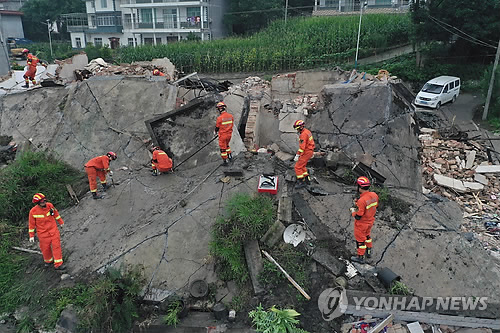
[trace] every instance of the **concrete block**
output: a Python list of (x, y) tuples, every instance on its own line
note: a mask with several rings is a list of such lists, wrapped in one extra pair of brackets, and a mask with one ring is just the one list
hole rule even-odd
[(481, 184), (476, 182), (472, 182), (464, 181), (463, 183), (464, 187), (471, 191), (480, 191), (484, 189), (484, 185)]
[(224, 170), (224, 174), (225, 176), (242, 177), (243, 175), (243, 169), (236, 168), (232, 168), (230, 169), (226, 169)]
[(280, 120), (279, 127), (280, 132), (285, 133), (297, 133), (297, 132), (293, 127), (293, 125), (296, 120), (303, 119), (304, 117), (305, 116), (301, 113), (295, 112), (280, 112), (279, 117)]
[(464, 186), (463, 182), (450, 177), (445, 176), (436, 174), (433, 175), (435, 181), (439, 184), (438, 185), (450, 188), (462, 193), (464, 193), (468, 191)]
[(87, 64), (88, 66), (88, 58), (86, 54), (79, 54), (72, 57), (72, 62), (63, 64), (60, 73), (59, 71), (59, 76), (62, 80), (71, 81), (75, 80), (76, 78), (74, 74), (74, 71), (78, 69), (82, 71)]
[(280, 136), (280, 140), (278, 143), (279, 146), (281, 151), (291, 154), (295, 155), (298, 150), (299, 146), (299, 139), (297, 134), (295, 133), (282, 133)]
[(73, 309), (73, 305), (68, 305), (62, 312), (56, 325), (56, 328), (57, 332), (66, 333), (76, 333), (77, 331), (79, 321), (77, 317), (76, 311)]
[(261, 239), (260, 241), (265, 244), (269, 247), (273, 247), (282, 237), (285, 227), (278, 219), (267, 231)]
[(474, 150), (470, 151), (466, 151), (466, 164), (465, 168), (470, 169), (473, 167), (475, 159), (476, 153), (476, 151)]
[(345, 263), (341, 261), (335, 257), (330, 254), (327, 249), (323, 248), (319, 248), (313, 253), (312, 257), (314, 260), (323, 266), (336, 276), (342, 274), (345, 269)]
[(288, 224), (292, 223), (292, 199), (289, 197), (281, 197), (278, 204), (278, 220), (286, 224)]
[(244, 244), (244, 249), (246, 261), (254, 291), (254, 294), (258, 295), (264, 293), (265, 291), (261, 285), (258, 278), (259, 274), (263, 271), (263, 263), (259, 245), (257, 240), (252, 240)]
[(276, 154), (277, 157), (283, 161), (289, 161), (293, 159), (294, 155), (285, 152), (279, 151)]
[(480, 165), (475, 169), (476, 173), (500, 173), (500, 165)]

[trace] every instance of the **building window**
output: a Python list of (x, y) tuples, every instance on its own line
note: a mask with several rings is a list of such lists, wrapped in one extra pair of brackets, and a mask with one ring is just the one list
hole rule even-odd
[(168, 29), (177, 28), (177, 9), (164, 9), (163, 12), (163, 17), (165, 25), (165, 28), (170, 28)]
[(128, 46), (132, 46), (133, 48), (134, 44), (134, 39), (132, 38), (128, 38)]
[(102, 38), (94, 38), (94, 44), (96, 47), (100, 47), (103, 46)]
[(162, 39), (159, 37), (156, 38), (156, 43), (157, 45), (161, 45), (162, 43)]
[(76, 48), (82, 48), (81, 38), (77, 37), (75, 38)]
[(141, 9), (141, 22), (144, 23), (151, 23), (153, 22), (153, 18), (152, 9)]
[(95, 15), (91, 15), (90, 18), (90, 27), (94, 27), (96, 26)]
[(186, 8), (187, 12), (187, 16), (188, 18), (195, 17), (200, 17), (201, 15), (201, 11), (200, 7), (188, 7)]
[(107, 0), (101, 0), (101, 7), (103, 8), (107, 8)]
[(98, 16), (97, 19), (97, 25), (100, 26), (114, 26), (115, 24), (114, 20), (114, 16)]
[(91, 2), (91, 8), (94, 9), (95, 9), (95, 1), (91, 1), (90, 4)]
[(153, 43), (153, 38), (144, 38), (144, 43), (150, 45), (154, 44)]

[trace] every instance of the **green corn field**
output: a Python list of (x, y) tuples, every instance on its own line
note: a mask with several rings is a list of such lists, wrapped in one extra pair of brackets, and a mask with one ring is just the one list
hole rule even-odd
[[(168, 57), (177, 68), (185, 72), (199, 71), (207, 73), (273, 71), (308, 68), (329, 64), (334, 65), (354, 60), (359, 22), (359, 16), (338, 16), (331, 17), (296, 18), (288, 20), (286, 24), (282, 21), (276, 21), (263, 31), (246, 38), (230, 38), (212, 41), (183, 41), (167, 45), (128, 47), (119, 50), (120, 62), (130, 63), (134, 61), (150, 60), (157, 58)], [(360, 57), (372, 55), (392, 47), (408, 43), (411, 24), (409, 15), (379, 14), (368, 14), (363, 16), (360, 44)]]

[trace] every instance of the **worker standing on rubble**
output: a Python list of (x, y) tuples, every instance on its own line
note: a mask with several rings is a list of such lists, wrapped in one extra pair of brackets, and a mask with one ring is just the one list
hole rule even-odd
[(295, 170), (297, 181), (295, 188), (301, 188), (309, 184), (310, 184), (310, 180), (308, 171), (306, 165), (313, 155), (315, 146), (314, 140), (312, 134), (309, 130), (305, 128), (305, 122), (302, 120), (298, 120), (294, 122), (293, 128), (298, 131), (299, 137), (299, 148), (295, 156), (294, 160), (296, 163), (294, 168)]
[(161, 150), (159, 146), (155, 146), (151, 148), (153, 156), (151, 161), (153, 170), (152, 173), (153, 176), (158, 176), (159, 174), (168, 172), (172, 171), (172, 167), (173, 165), (172, 160), (168, 155), (167, 153), (162, 150)]
[[(34, 87), (37, 84), (35, 79), (37, 70), (37, 66), (40, 61), (37, 57), (31, 54), (28, 49), (23, 49), (22, 54), (24, 56), (26, 56), (27, 60), (27, 64), (28, 68), (23, 77), (25, 79), (25, 83), (24, 88), (29, 88), (29, 81), (31, 80)], [(45, 68), (48, 66), (42, 63), (41, 63)]]
[(219, 144), (222, 160), (223, 158), (223, 165), (226, 166), (228, 165), (228, 160), (232, 162), (232, 157), (231, 150), (229, 144), (232, 136), (233, 126), (233, 116), (226, 111), (227, 105), (223, 102), (218, 102), (216, 107), (220, 114), (216, 121), (215, 134), (219, 134)]
[(117, 156), (114, 152), (110, 151), (105, 155), (99, 156), (92, 159), (88, 161), (85, 165), (85, 170), (88, 176), (89, 184), (93, 199), (99, 199), (103, 197), (97, 193), (97, 176), (100, 180), (104, 191), (110, 187), (107, 185), (106, 174), (113, 175), (112, 171), (110, 170), (109, 165), (111, 160), (116, 160)]
[(354, 225), (354, 235), (357, 246), (357, 256), (351, 257), (351, 261), (362, 263), (364, 263), (365, 253), (367, 258), (371, 258), (372, 252), (372, 245), (371, 230), (375, 220), (375, 216), (379, 199), (376, 193), (370, 191), (370, 182), (368, 178), (363, 176), (358, 178), (356, 182), (360, 197), (355, 202), (357, 208), (351, 208), (351, 215), (355, 218)]
[(32, 244), (34, 242), (35, 230), (39, 240), (39, 244), (45, 264), (47, 267), (53, 263), (56, 270), (64, 270), (60, 238), (60, 234), (57, 225), (58, 222), (61, 228), (65, 223), (52, 203), (46, 201), (46, 197), (41, 193), (36, 193), (33, 197), (32, 202), (36, 204), (30, 211), (29, 216), (29, 240)]

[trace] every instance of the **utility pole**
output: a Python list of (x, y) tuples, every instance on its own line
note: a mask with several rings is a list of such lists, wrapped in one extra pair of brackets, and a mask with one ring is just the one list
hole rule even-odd
[(357, 68), (357, 64), (359, 48), (360, 36), (361, 29), (361, 25), (363, 10), (367, 5), (367, 3), (365, 0), (364, 4), (361, 5), (360, 12), (360, 16), (358, 32), (357, 42), (355, 60), (355, 69)]
[(284, 17), (285, 24), (286, 26), (287, 18), (287, 14), (288, 4), (288, 0), (286, 0), (285, 11), (285, 19)]
[(496, 55), (494, 63), (488, 91), (486, 101), (485, 107), (483, 113), (482, 120), (486, 120), (487, 119), (488, 111), (490, 103), (492, 93), (494, 82), (496, 70), (499, 61), (500, 55), (500, 39), (498, 45)]

